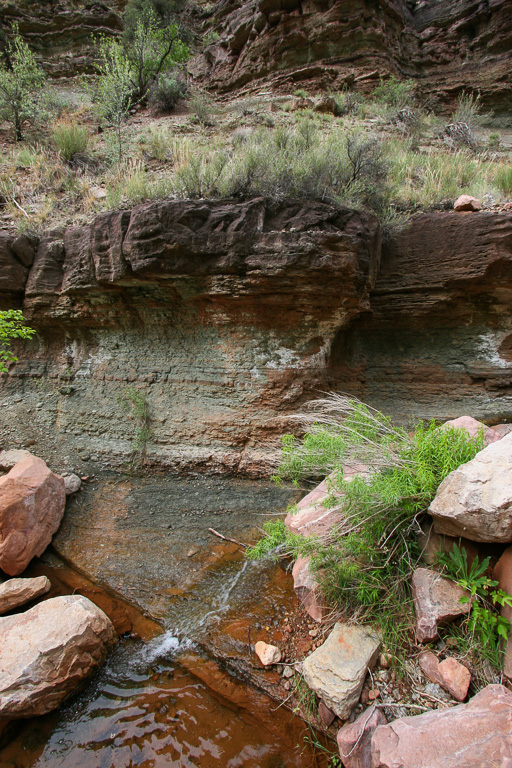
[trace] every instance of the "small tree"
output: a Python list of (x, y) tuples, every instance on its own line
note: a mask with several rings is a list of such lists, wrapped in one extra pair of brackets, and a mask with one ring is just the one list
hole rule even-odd
[(26, 125), (33, 123), (38, 111), (42, 88), (45, 82), (45, 74), (37, 64), (34, 54), (19, 34), (19, 29), (17, 25), (13, 25), (13, 36), (6, 46), (6, 63), (0, 65), (0, 118), (8, 122), (14, 127), (15, 141), (23, 141), (23, 131)]
[(122, 127), (128, 115), (132, 102), (134, 90), (132, 76), (132, 69), (121, 43), (113, 39), (101, 38), (99, 42), (99, 55), (95, 65), (99, 76), (93, 96), (99, 116), (115, 128), (117, 140), (119, 162), (122, 158)]
[(145, 100), (147, 96), (150, 84), (158, 78), (159, 74), (173, 66), (185, 63), (189, 56), (188, 46), (182, 41), (177, 23), (170, 23), (164, 27), (160, 26), (159, 20), (152, 9), (146, 8), (142, 12), (136, 22), (130, 42), (125, 45), (126, 55), (131, 67), (134, 88), (136, 99)]
[(21, 338), (25, 339), (30, 338), (35, 334), (35, 330), (24, 325), (23, 313), (19, 310), (6, 310), (0, 312), (0, 373), (7, 373), (9, 364), (16, 361), (17, 359), (11, 350), (11, 340), (17, 338)]

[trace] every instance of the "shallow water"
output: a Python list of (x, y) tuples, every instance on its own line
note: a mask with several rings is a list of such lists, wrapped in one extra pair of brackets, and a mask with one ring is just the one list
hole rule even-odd
[[(256, 715), (220, 696), (172, 657), (180, 650), (177, 641), (167, 634), (147, 644), (140, 641), (123, 641), (112, 654), (107, 664), (83, 692), (53, 715), (31, 720), (1, 754), (1, 768), (114, 768), (183, 766), (268, 768), (315, 765), (314, 758), (303, 749), (304, 728), (286, 712), (277, 716), (273, 727), (264, 725)], [(254, 694), (255, 710), (262, 704)]]
[[(56, 543), (60, 552), (73, 558), (81, 571), (92, 578), (89, 582), (50, 555), (27, 576), (46, 571), (58, 591), (72, 591), (86, 595), (113, 617), (119, 632), (133, 631), (143, 639), (124, 639), (84, 690), (53, 714), (16, 725), (15, 737), (0, 753), (0, 768), (115, 768), (180, 766), (270, 768), (294, 766), (301, 768), (323, 764), (309, 744), (310, 733), (304, 723), (264, 693), (280, 680), (276, 671), (262, 671), (250, 649), (294, 602), (291, 578), (276, 565), (246, 562), (240, 549), (208, 535), (207, 529), (222, 516), (222, 532), (249, 541), (273, 501), (275, 509), (284, 506), (282, 493), (275, 496), (269, 485), (243, 482), (231, 484), (217, 480), (128, 480), (118, 483), (110, 476), (84, 493), (68, 510)], [(147, 620), (123, 598), (159, 620)], [(173, 535), (162, 538), (162, 531), (167, 531), (171, 520)], [(107, 592), (97, 587), (98, 580), (107, 586)], [(201, 500), (194, 508), (190, 496)], [(187, 556), (192, 545), (198, 554)]]

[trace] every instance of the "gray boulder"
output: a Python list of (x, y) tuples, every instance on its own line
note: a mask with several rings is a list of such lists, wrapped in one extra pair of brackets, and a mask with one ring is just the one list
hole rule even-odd
[(332, 711), (342, 719), (347, 719), (360, 696), (368, 669), (373, 665), (379, 654), (380, 640), (378, 636), (364, 627), (342, 623), (337, 623), (325, 642), (303, 661), (302, 674), (307, 684)]

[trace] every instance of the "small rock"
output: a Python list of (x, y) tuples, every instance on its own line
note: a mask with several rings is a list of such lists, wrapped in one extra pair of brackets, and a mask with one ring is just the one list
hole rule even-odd
[(473, 211), (473, 212), (482, 210), (482, 205), (479, 200), (469, 195), (462, 195), (458, 197), (454, 204), (454, 211), (460, 212)]
[(48, 592), (51, 586), (49, 579), (45, 576), (32, 578), (10, 579), (0, 584), (0, 614), (3, 614), (28, 602)]
[(492, 428), (488, 427), (483, 423), (469, 416), (463, 416), (448, 421), (439, 427), (440, 430), (446, 430), (450, 428), (463, 429), (469, 433), (469, 435), (473, 437), (480, 433), (484, 434), (484, 446), (500, 440), (502, 436)]
[(190, 548), (187, 553), (187, 557), (190, 558), (196, 555), (199, 551), (197, 548)]
[(344, 725), (337, 733), (337, 742), (342, 763), (345, 768), (371, 768), (371, 745), (372, 737), (377, 727), (386, 724), (386, 718), (379, 708), (373, 706), (365, 711), (352, 723)]
[(438, 633), (438, 627), (448, 623), (460, 616), (469, 613), (471, 606), (470, 602), (464, 604), (459, 602), (461, 597), (467, 596), (466, 591), (452, 581), (429, 569), (419, 568), (414, 573), (412, 579), (412, 588), (416, 618), (416, 634), (418, 642), (429, 642), (435, 639)]
[(379, 653), (380, 641), (378, 637), (363, 627), (341, 623), (337, 623), (324, 643), (303, 661), (302, 673), (307, 684), (324, 702), (331, 709), (342, 719), (346, 719), (359, 699), (368, 668), (373, 665)]
[(292, 571), (292, 575), (294, 582), (294, 589), (298, 600), (300, 601), (311, 618), (319, 622), (323, 619), (327, 611), (319, 586), (315, 577), (310, 568), (310, 558), (298, 557), (294, 565)]
[(339, 115), (339, 108), (336, 100), (332, 97), (325, 95), (320, 97), (315, 101), (314, 106), (314, 111), (317, 112), (327, 114), (331, 114), (335, 116)]
[(292, 668), (289, 666), (285, 666), (283, 670), (282, 675), (284, 678), (289, 678), (293, 677), (294, 673)]
[(274, 664), (279, 663), (282, 657), (281, 651), (278, 647), (268, 644), (262, 641), (258, 641), (255, 645), (255, 652), (263, 665), (268, 666)]
[(391, 665), (391, 658), (389, 654), (382, 653), (379, 657), (379, 666), (384, 669), (387, 670)]
[(471, 674), (467, 668), (452, 657), (448, 657), (441, 663), (433, 653), (427, 651), (421, 654), (419, 658), (419, 663), (422, 670), (428, 679), (432, 682), (438, 684), (454, 698), (459, 701), (463, 701), (466, 698), (471, 680)]
[(369, 690), (368, 694), (368, 698), (370, 702), (375, 700), (380, 697), (380, 691), (374, 688)]
[(289, 691), (291, 688), (291, 684), (289, 680), (286, 680), (283, 684), (284, 689), (287, 691)]
[(317, 629), (310, 629), (308, 633), (310, 637), (314, 638), (317, 637), (319, 630)]
[(4, 450), (0, 451), (0, 470), (7, 471), (13, 468), (20, 461), (32, 455), (28, 450), (18, 449), (14, 449), (6, 451)]
[(63, 475), (64, 479), (65, 490), (66, 496), (71, 495), (79, 491), (81, 487), (81, 480), (76, 474), (72, 473), (66, 473)]
[(324, 702), (320, 700), (318, 708), (318, 715), (322, 723), (327, 727), (331, 725), (336, 717), (336, 714), (324, 704)]

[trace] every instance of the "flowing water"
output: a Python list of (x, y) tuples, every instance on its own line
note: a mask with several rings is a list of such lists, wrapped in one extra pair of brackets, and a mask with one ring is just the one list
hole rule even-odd
[[(179, 547), (170, 564), (151, 562), (146, 580), (141, 576), (136, 552), (125, 563), (128, 587), (116, 561), (111, 582), (102, 590), (51, 555), (28, 575), (47, 572), (57, 593), (76, 591), (97, 602), (114, 620), (119, 631), (131, 631), (132, 636), (121, 640), (103, 668), (89, 681), (83, 691), (50, 715), (14, 725), (10, 741), (0, 752), (0, 768), (115, 768), (180, 766), (270, 768), (293, 766), (299, 768), (323, 764), (309, 743), (311, 734), (303, 722), (262, 691), (276, 681), (277, 672), (262, 672), (251, 660), (251, 646), (269, 624), (276, 624), (282, 611), (292, 606), (294, 599), (290, 576), (274, 565), (247, 562), (236, 546), (210, 538), (193, 558), (187, 548), (201, 539), (193, 525), (187, 539), (187, 517), (179, 528)], [(83, 497), (80, 508), (70, 508), (68, 520), (69, 532), (56, 541), (57, 549), (82, 553), (81, 570), (86, 562), (93, 577), (112, 566), (112, 548), (101, 547), (79, 524), (100, 495), (110, 538), (118, 546), (129, 546), (118, 537), (120, 529), (130, 537), (137, 526), (129, 504), (136, 505), (139, 491), (147, 500), (148, 487), (127, 483), (122, 491), (110, 480)], [(223, 510), (254, 505), (262, 484), (238, 484), (236, 489), (207, 480), (202, 490)], [(164, 480), (157, 488), (159, 501), (152, 509), (152, 527), (138, 530), (139, 549), (145, 559), (159, 523), (159, 508), (169, 514), (169, 491), (177, 498), (177, 487)], [(236, 518), (226, 533), (242, 536), (254, 527), (254, 509), (247, 519)], [(146, 599), (149, 613), (157, 614), (158, 624), (122, 600), (135, 594), (138, 607)], [(112, 530), (112, 518), (128, 503), (130, 525), (124, 525), (124, 514), (119, 527)], [(172, 580), (181, 569), (184, 577), (181, 590)], [(162, 590), (162, 580), (168, 572), (169, 590)], [(270, 499), (263, 493), (263, 507)], [(194, 557), (198, 564), (189, 568)]]

